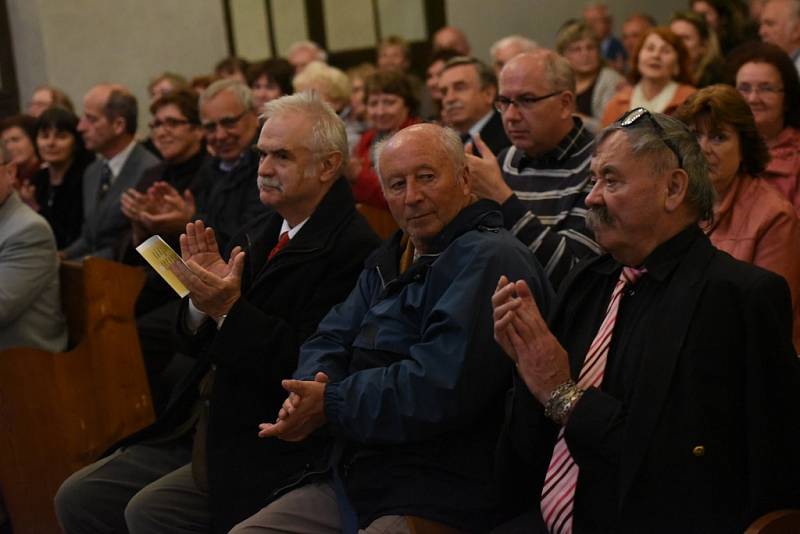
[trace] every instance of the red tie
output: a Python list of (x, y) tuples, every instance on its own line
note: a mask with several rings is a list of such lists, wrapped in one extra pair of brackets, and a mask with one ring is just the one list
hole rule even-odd
[[(579, 469), (568, 449), (564, 436), (564, 426), (559, 432), (547, 472), (541, 498), (541, 508), (543, 517), (550, 534), (570, 534), (572, 530), (573, 504)], [(577, 385), (584, 390), (590, 387), (599, 387), (602, 382), (612, 335), (623, 290), (626, 285), (635, 283), (647, 269), (638, 270), (628, 267), (624, 267), (613, 291), (605, 317), (589, 349), (582, 366)]]
[(284, 248), (288, 244), (290, 240), (288, 231), (281, 234), (279, 239), (277, 243), (270, 252), (268, 257), (268, 261), (271, 261), (276, 254)]

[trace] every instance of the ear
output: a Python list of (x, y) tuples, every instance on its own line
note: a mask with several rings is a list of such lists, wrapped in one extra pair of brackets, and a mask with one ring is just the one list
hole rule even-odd
[(470, 168), (466, 161), (461, 173), (460, 180), (456, 182), (458, 186), (461, 190), (464, 195), (467, 196), (471, 193), (471, 188), (472, 178), (470, 172)]
[(340, 168), (342, 163), (342, 154), (339, 152), (331, 152), (319, 161), (318, 165), (320, 165), (320, 173), (319, 178), (322, 183), (332, 182), (337, 179), (343, 170)]
[(571, 91), (563, 91), (559, 96), (559, 101), (561, 105), (561, 118), (565, 119), (571, 117), (575, 111), (575, 94)]
[(666, 181), (665, 209), (668, 213), (672, 213), (679, 209), (683, 204), (687, 194), (689, 178), (685, 170), (681, 169), (674, 169), (668, 173)]
[(111, 124), (112, 130), (117, 136), (123, 135), (126, 131), (126, 120), (122, 117), (117, 117), (112, 120)]

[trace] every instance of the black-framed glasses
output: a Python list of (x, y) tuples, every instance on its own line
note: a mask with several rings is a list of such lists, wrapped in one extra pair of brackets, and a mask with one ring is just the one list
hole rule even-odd
[(190, 121), (185, 119), (179, 119), (171, 117), (168, 117), (162, 120), (158, 119), (154, 120), (149, 123), (149, 127), (154, 130), (162, 126), (170, 130), (174, 130), (180, 126), (191, 123)]
[(536, 103), (542, 100), (561, 94), (564, 91), (557, 91), (541, 96), (526, 95), (522, 95), (516, 98), (511, 98), (503, 96), (496, 96), (494, 104), (496, 109), (501, 113), (507, 111), (512, 104), (517, 106), (518, 109), (529, 109)]
[(653, 127), (662, 142), (673, 152), (677, 159), (679, 168), (683, 168), (683, 159), (673, 141), (669, 139), (663, 128), (647, 109), (642, 107), (638, 107), (625, 113), (617, 122), (624, 128), (633, 125), (645, 117)]
[(222, 118), (217, 121), (213, 121), (203, 122), (201, 126), (207, 134), (213, 134), (216, 130), (218, 125), (225, 130), (231, 130), (235, 128), (238, 123), (247, 112), (248, 111), (243, 111), (242, 113), (236, 116)]

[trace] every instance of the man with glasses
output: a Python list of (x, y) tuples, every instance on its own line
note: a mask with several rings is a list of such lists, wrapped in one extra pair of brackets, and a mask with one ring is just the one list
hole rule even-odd
[(593, 136), (575, 115), (575, 78), (568, 61), (551, 50), (538, 49), (515, 57), (501, 70), (496, 107), (502, 115), (504, 128), (512, 145), (496, 157), (478, 136), (475, 143), (483, 158), (468, 156), (474, 191), (481, 197), (494, 200), (501, 204), (506, 227), (533, 251), (556, 289), (578, 260), (599, 254), (600, 250), (586, 226), (584, 200), (589, 190), (589, 163), (593, 146)]
[(800, 498), (798, 457), (800, 389), (800, 365), (792, 346), (792, 315), (788, 286), (780, 276), (736, 260), (714, 248), (696, 223), (711, 216), (715, 196), (702, 151), (692, 133), (676, 119), (637, 108), (599, 134), (591, 167), (593, 187), (586, 200), (589, 223), (606, 255), (582, 263), (566, 281), (549, 322), (545, 323), (525, 283), (502, 278), (493, 298), (495, 338), (517, 365), (513, 400), (509, 403), (498, 468), (508, 504), (527, 514), (496, 532), (742, 532), (755, 518), (774, 509), (797, 507)]
[(251, 149), (255, 144), (258, 127), (258, 121), (250, 90), (246, 85), (236, 80), (220, 80), (213, 83), (201, 94), (199, 104), (201, 129), (204, 133), (207, 151), (214, 157), (203, 165), (194, 181), (199, 189), (199, 196), (183, 196), (173, 187), (168, 184), (156, 184), (157, 197), (166, 200), (160, 204), (158, 217), (153, 219), (178, 230), (193, 219), (202, 219), (206, 225), (214, 228), (221, 247), (225, 248), (230, 238), (241, 226), (267, 210), (254, 194), (255, 186), (252, 179), (257, 170), (257, 158)]

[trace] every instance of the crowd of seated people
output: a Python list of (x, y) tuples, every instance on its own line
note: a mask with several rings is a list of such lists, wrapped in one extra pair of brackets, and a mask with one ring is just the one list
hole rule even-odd
[[(500, 35), (481, 62), (463, 30), (448, 25), (432, 34), (427, 62), (414, 72), (409, 42), (390, 35), (377, 44), (374, 63), (336, 65), (314, 41), (296, 42), (283, 58), (223, 58), (210, 74), (165, 72), (141, 79), (150, 94), (148, 129), (137, 125), (139, 104), (127, 86), (100, 82), (83, 95), (79, 114), (65, 93), (48, 84), (36, 88), (24, 113), (0, 118), (0, 349), (20, 345), (64, 351), (66, 331), (58, 300), (58, 261), (98, 256), (141, 267), (148, 273), (134, 312), (157, 420), (65, 480), (55, 497), (56, 514), (64, 532), (425, 532), (413, 523), (417, 518), (462, 532), (738, 532), (767, 511), (800, 508), (800, 457), (791, 449), (800, 437), (800, 82), (800, 0), (692, 0), (663, 21), (639, 12), (625, 19), (617, 38), (608, 6), (591, 2), (548, 35)], [(181, 299), (135, 250), (156, 234), (184, 259), (170, 268), (190, 293)], [(400, 230), (382, 244), (356, 208), (360, 203), (390, 213)]]

